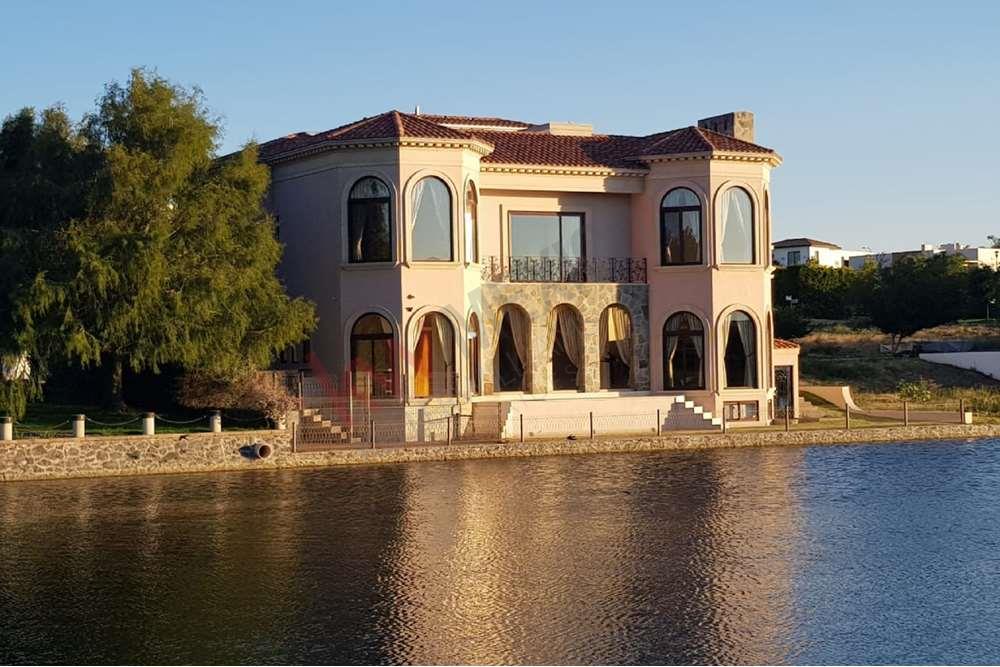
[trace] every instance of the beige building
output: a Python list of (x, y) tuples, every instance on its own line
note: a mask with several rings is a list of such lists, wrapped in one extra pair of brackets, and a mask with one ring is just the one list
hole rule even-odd
[(866, 251), (858, 250), (846, 250), (835, 244), (818, 240), (806, 238), (793, 238), (780, 240), (772, 244), (772, 260), (776, 266), (787, 267), (802, 265), (812, 261), (822, 266), (837, 268), (849, 268), (851, 264), (851, 258), (867, 255)]
[[(769, 421), (784, 404), (796, 405), (797, 348), (777, 346), (772, 334), (770, 171), (781, 162), (777, 152), (753, 143), (753, 115), (742, 111), (699, 121), (698, 125), (643, 136), (597, 135), (589, 125), (553, 122), (538, 124), (495, 118), (409, 114), (393, 111), (316, 134), (297, 133), (261, 145), (261, 159), (273, 168), (270, 201), (286, 249), (281, 272), (290, 292), (316, 301), (320, 323), (309, 344), (308, 371), (338, 392), (365, 382), (375, 403), (398, 407), (410, 439), (435, 432), (434, 422), (449, 414), (495, 415), (505, 436), (527, 418), (533, 435), (569, 432), (568, 420), (592, 413), (627, 430), (649, 431), (649, 415), (661, 416), (656, 428), (719, 428), (723, 412), (729, 425), (757, 425)], [(305, 363), (302, 353), (285, 361)]]

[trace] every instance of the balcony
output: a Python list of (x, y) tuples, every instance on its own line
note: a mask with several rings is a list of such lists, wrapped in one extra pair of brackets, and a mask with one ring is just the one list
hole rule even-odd
[(532, 257), (511, 257), (503, 258), (490, 256), (483, 258), (482, 280), (486, 282), (503, 283), (625, 283), (646, 284), (646, 258), (619, 257), (585, 258)]

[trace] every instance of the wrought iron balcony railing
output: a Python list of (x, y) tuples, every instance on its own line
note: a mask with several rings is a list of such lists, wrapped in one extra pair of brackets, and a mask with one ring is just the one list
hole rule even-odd
[(483, 258), (482, 280), (489, 282), (560, 282), (575, 283), (579, 282), (602, 283), (647, 283), (646, 258), (616, 257), (582, 258), (532, 257), (513, 257), (501, 258), (490, 256)]

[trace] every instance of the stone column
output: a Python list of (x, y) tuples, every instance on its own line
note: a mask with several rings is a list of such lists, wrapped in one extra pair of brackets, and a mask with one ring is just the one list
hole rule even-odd
[(143, 435), (155, 435), (155, 414), (151, 412), (145, 414), (142, 421), (143, 427)]
[(533, 317), (531, 329), (531, 375), (529, 392), (535, 394), (549, 393), (550, 388), (551, 350), (548, 346), (548, 323), (546, 317)]
[(5, 416), (5, 417), (0, 418), (0, 441), (8, 442), (13, 441), (13, 420), (9, 417)]
[(584, 391), (589, 392), (596, 392), (601, 390), (601, 381), (600, 366), (602, 353), (599, 328), (600, 322), (600, 316), (584, 320), (584, 362), (585, 366), (584, 379)]
[(80, 414), (74, 416), (72, 422), (72, 430), (74, 438), (85, 438), (85, 425), (86, 421), (85, 415)]
[(213, 433), (221, 433), (222, 429), (222, 422), (221, 411), (215, 411), (209, 416), (210, 431)]

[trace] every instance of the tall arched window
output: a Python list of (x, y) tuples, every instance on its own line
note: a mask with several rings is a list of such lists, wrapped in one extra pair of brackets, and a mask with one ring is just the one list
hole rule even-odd
[(412, 259), (420, 261), (450, 261), (454, 260), (452, 236), (452, 204), (449, 189), (441, 179), (434, 177), (426, 177), (417, 182), (413, 189), (413, 201), (414, 221), (412, 233)]
[(395, 345), (392, 327), (386, 317), (373, 313), (369, 313), (359, 318), (352, 327), (350, 339), (351, 369), (355, 388), (363, 390), (370, 386), (372, 397), (395, 396)]
[(661, 265), (698, 264), (702, 262), (701, 241), (701, 201), (694, 192), (686, 188), (676, 188), (668, 193), (661, 202), (660, 223)]
[(664, 383), (665, 389), (704, 389), (704, 329), (699, 318), (690, 312), (677, 312), (665, 321), (663, 332), (663, 349)]
[(348, 236), (349, 262), (354, 263), (377, 262), (392, 262), (392, 226), (389, 188), (379, 179), (372, 177), (366, 177), (359, 180), (350, 190), (348, 204)]
[(476, 314), (472, 313), (469, 318), (467, 336), (467, 344), (469, 383), (470, 393), (474, 395), (480, 394), (481, 361), (481, 349), (479, 320)]
[(454, 396), (457, 390), (454, 337), (454, 329), (450, 321), (443, 314), (431, 312), (422, 317), (417, 325), (417, 336), (414, 348), (414, 393), (415, 397)]
[(599, 325), (599, 333), (601, 357), (601, 389), (619, 389), (631, 387), (634, 382), (633, 342), (631, 317), (627, 308), (617, 304), (611, 304), (602, 313)]
[(475, 263), (479, 262), (478, 249), (478, 199), (475, 188), (471, 181), (467, 184), (465, 196), (465, 246), (466, 260), (471, 263)]
[(751, 264), (755, 263), (755, 244), (754, 240), (755, 230), (754, 214), (752, 201), (749, 195), (744, 189), (737, 187), (731, 187), (723, 193), (721, 204), (722, 224), (722, 236), (721, 259), (722, 263)]
[(758, 387), (757, 374), (757, 336), (754, 322), (748, 314), (742, 311), (736, 311), (729, 315), (723, 328), (723, 344), (725, 352), (725, 372), (726, 388), (754, 388)]
[(550, 329), (549, 334), (551, 342), (550, 348), (552, 377), (552, 385), (554, 390), (583, 390), (585, 382), (584, 374), (585, 368), (584, 358), (585, 352), (584, 323), (578, 310), (571, 305), (561, 304), (554, 309), (550, 317)]

